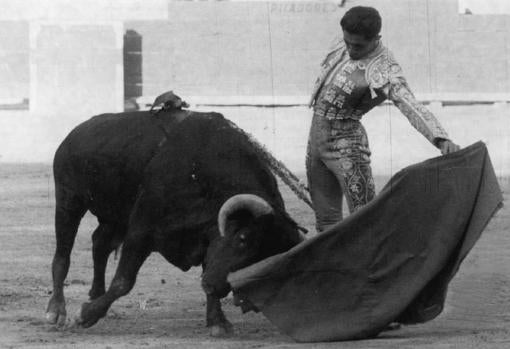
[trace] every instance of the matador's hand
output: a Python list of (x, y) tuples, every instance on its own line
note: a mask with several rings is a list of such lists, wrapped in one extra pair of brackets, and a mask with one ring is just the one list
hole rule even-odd
[(438, 146), (441, 151), (442, 156), (443, 155), (447, 154), (460, 150), (460, 147), (456, 144), (449, 140), (441, 140), (438, 142)]

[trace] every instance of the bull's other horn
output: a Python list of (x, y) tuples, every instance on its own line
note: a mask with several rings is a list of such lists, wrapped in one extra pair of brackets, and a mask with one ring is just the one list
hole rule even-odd
[(265, 214), (269, 214), (273, 212), (272, 208), (265, 200), (258, 196), (253, 194), (237, 194), (228, 199), (222, 206), (218, 214), (218, 225), (219, 231), (221, 236), (225, 236), (225, 232), (226, 222), (229, 215), (235, 211), (242, 209), (245, 209), (251, 212), (253, 216), (258, 217)]

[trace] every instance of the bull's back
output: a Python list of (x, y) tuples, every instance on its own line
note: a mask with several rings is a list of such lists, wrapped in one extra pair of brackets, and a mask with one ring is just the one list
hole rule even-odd
[[(148, 112), (135, 112), (131, 113), (107, 114), (98, 115), (79, 125), (67, 136), (57, 150), (54, 160), (54, 172), (56, 189), (65, 188), (65, 192), (70, 192), (79, 197), (87, 204), (87, 208), (97, 216), (107, 220), (125, 220), (135, 197), (146, 165), (154, 155), (164, 138), (164, 134), (157, 120), (152, 117)], [(57, 195), (57, 206), (59, 199)]]
[[(176, 126), (169, 135), (169, 139), (148, 165), (143, 184), (146, 196), (158, 203), (150, 203), (150, 207), (172, 207), (165, 212), (174, 211), (177, 221), (182, 212), (190, 212), (190, 217), (200, 213), (216, 215), (221, 205), (230, 197), (237, 194), (248, 193), (260, 196), (279, 209), (283, 209), (284, 205), (275, 178), (260, 152), (239, 128), (218, 113), (195, 113)], [(190, 221), (200, 222), (200, 218), (194, 218)]]

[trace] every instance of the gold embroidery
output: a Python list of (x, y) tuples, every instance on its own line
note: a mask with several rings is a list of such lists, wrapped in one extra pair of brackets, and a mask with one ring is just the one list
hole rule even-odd
[(348, 61), (344, 66), (342, 70), (347, 74), (352, 74), (356, 69), (357, 68), (357, 64), (351, 61)]
[(345, 100), (345, 96), (341, 95), (338, 95), (334, 101), (333, 104), (338, 108), (342, 108), (344, 104)]
[(336, 94), (334, 89), (328, 89), (324, 95), (323, 99), (327, 102), (332, 103), (335, 99), (335, 94)]
[(342, 90), (347, 94), (351, 94), (355, 86), (354, 82), (351, 80), (347, 80), (342, 87)]
[(333, 80), (333, 84), (337, 86), (338, 87), (342, 87), (343, 85), (346, 81), (346, 76), (342, 74), (339, 71), (339, 74), (338, 72)]
[(386, 51), (377, 57), (368, 64), (365, 75), (367, 81), (371, 87), (377, 89), (382, 87), (390, 82), (390, 80), (396, 77), (401, 76), (402, 72), (401, 68), (395, 60), (390, 52), (386, 50)]
[(406, 81), (402, 79), (391, 84), (389, 97), (399, 109), (408, 119), (412, 126), (425, 136), (433, 144), (435, 138), (442, 138), (449, 139), (448, 135), (435, 117), (424, 105), (417, 101), (405, 82)]

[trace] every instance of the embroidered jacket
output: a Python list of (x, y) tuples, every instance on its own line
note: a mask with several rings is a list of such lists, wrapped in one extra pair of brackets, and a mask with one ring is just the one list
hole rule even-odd
[(310, 107), (314, 108), (314, 113), (330, 119), (344, 119), (348, 118), (358, 120), (367, 112), (387, 99), (391, 100), (408, 119), (412, 125), (432, 143), (436, 146), (439, 139), (449, 139), (448, 135), (435, 117), (429, 110), (416, 100), (406, 81), (401, 68), (389, 50), (381, 44), (365, 58), (358, 60), (350, 59), (344, 42), (340, 41), (326, 57), (321, 65), (321, 71), (315, 84), (310, 103)]

